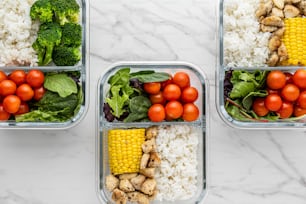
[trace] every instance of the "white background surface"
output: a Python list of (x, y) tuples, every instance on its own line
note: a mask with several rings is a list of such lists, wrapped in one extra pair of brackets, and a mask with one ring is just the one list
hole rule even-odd
[(90, 5), (90, 106), (87, 114), (83, 121), (76, 127), (63, 131), (26, 131), (0, 130), (0, 204), (98, 204), (95, 186), (95, 120), (96, 90), (98, 78), (103, 74), (108, 66), (117, 61), (136, 60), (177, 60), (190, 62), (202, 67), (209, 80), (210, 92), (209, 104), (211, 116), (209, 165), (210, 191), (205, 203), (212, 204), (306, 204), (306, 136), (305, 131), (271, 130), (272, 131), (260, 130), (254, 131), (233, 129), (223, 123), (216, 111), (215, 104), (216, 40), (216, 2), (207, 0), (156, 0), (152, 1), (136, 0), (91, 0)]

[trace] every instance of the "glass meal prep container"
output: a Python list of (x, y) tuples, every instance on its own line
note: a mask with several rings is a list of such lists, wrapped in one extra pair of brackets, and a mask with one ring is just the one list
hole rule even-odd
[[(154, 196), (150, 194), (146, 197), (155, 197), (149, 202), (158, 204), (177, 203), (185, 204), (192, 203), (199, 203), (203, 201), (207, 194), (207, 155), (208, 121), (207, 107), (208, 92), (207, 94), (208, 84), (200, 68), (188, 63), (180, 62), (123, 62), (112, 65), (108, 70), (100, 79), (98, 83), (97, 112), (96, 160), (96, 186), (98, 197), (102, 203), (116, 203), (113, 199), (117, 189), (121, 189), (121, 184), (122, 180), (120, 180), (120, 186), (113, 191), (108, 188), (107, 180), (110, 175), (114, 176), (118, 179), (125, 173), (117, 175), (113, 172), (120, 171), (121, 165), (116, 164), (116, 158), (113, 154), (115, 150), (110, 148), (116, 148), (111, 145), (121, 145), (133, 143), (126, 138), (122, 141), (115, 137), (118, 132), (133, 131), (142, 131), (147, 136), (150, 128), (157, 128), (156, 145), (156, 150), (161, 160), (160, 166), (155, 169), (153, 175), (157, 185), (154, 189)], [(130, 67), (130, 73), (141, 71), (153, 70), (157, 72), (165, 72), (171, 74), (180, 71), (186, 72), (190, 77), (190, 85), (196, 87), (199, 93), (198, 98), (194, 103), (199, 107), (200, 114), (197, 120), (190, 122), (181, 121), (145, 122), (124, 122), (118, 121), (108, 122), (105, 118), (103, 107), (109, 94), (110, 86), (108, 83), (109, 79), (119, 70)], [(137, 170), (131, 171), (125, 170), (131, 174), (131, 172), (138, 172), (133, 176), (143, 177), (142, 174), (148, 176), (138, 169), (139, 164), (134, 164)], [(138, 197), (133, 194), (126, 193), (127, 199), (136, 201)], [(173, 162), (169, 168), (169, 160), (166, 159), (167, 152), (172, 152), (171, 157)], [(121, 133), (129, 135), (134, 140), (139, 137), (138, 133)], [(169, 174), (174, 174), (183, 175), (186, 170), (186, 177), (177, 177), (170, 178)], [(189, 145), (193, 146), (194, 151), (188, 152), (184, 151)], [(130, 162), (130, 157), (123, 155), (122, 161)], [(187, 186), (190, 182), (189, 191), (187, 192), (179, 184)], [(171, 144), (164, 146), (167, 137), (171, 138)], [(135, 188), (137, 192), (145, 194), (141, 187)], [(181, 143), (183, 138), (187, 139), (188, 145)], [(174, 145), (177, 140), (177, 145), (172, 149), (169, 147)], [(141, 186), (150, 179), (149, 175)], [(133, 178), (127, 178), (131, 183)], [(133, 162), (140, 161), (140, 157)], [(151, 162), (152, 151), (149, 157)], [(151, 138), (145, 138), (146, 142)], [(167, 183), (171, 189), (167, 189)], [(150, 167), (150, 162), (146, 168)], [(173, 183), (169, 185), (169, 181)], [(157, 188), (157, 195), (155, 194)], [(184, 169), (181, 165), (185, 166)]]
[(78, 88), (78, 96), (82, 102), (78, 105), (79, 107), (75, 109), (74, 115), (66, 120), (59, 120), (54, 122), (34, 121), (17, 122), (14, 118), (10, 117), (10, 119), (6, 120), (0, 121), (0, 128), (3, 129), (64, 129), (69, 128), (77, 124), (85, 115), (87, 111), (89, 102), (89, 21), (88, 23), (89, 15), (89, 6), (86, 0), (76, 0), (80, 7), (79, 14), (79, 23), (81, 26), (82, 39), (80, 48), (81, 58), (77, 64), (73, 66), (56, 66), (52, 61), (50, 64), (43, 66), (19, 66), (15, 65), (5, 66), (0, 66), (0, 70), (8, 75), (17, 70), (21, 70), (28, 73), (32, 70), (39, 70), (43, 72), (45, 76), (51, 73), (65, 73), (63, 74), (72, 73), (78, 73), (74, 78)]
[[(269, 52), (268, 42), (272, 37), (266, 37), (264, 33), (261, 30), (261, 38), (256, 39), (252, 31), (248, 36), (246, 31), (242, 31), (243, 33), (236, 32), (237, 28), (244, 29), (244, 26), (247, 26), (247, 20), (248, 14), (236, 5), (227, 6), (233, 1), (225, 0), (219, 0), (218, 21), (218, 35), (219, 39), (218, 52), (219, 52), (217, 64), (216, 77), (216, 104), (218, 112), (223, 121), (230, 126), (235, 128), (248, 129), (266, 128), (270, 129), (279, 128), (306, 128), (306, 116), (294, 117), (294, 111), (289, 118), (283, 118), (279, 117), (279, 112), (269, 111), (272, 112), (271, 119), (269, 113), (263, 117), (257, 116), (248, 119), (237, 116), (233, 117), (232, 115), (238, 113), (233, 111), (230, 115), (226, 108), (228, 104), (234, 104), (235, 100), (229, 101), (233, 85), (230, 81), (232, 73), (241, 71), (253, 74), (259, 77), (260, 73), (264, 75), (266, 80), (268, 73), (274, 70), (278, 70), (286, 74), (289, 73), (293, 74), (300, 69), (305, 69), (305, 66), (291, 65), (293, 66), (280, 63), (276, 65), (269, 64), (270, 62), (271, 52), (267, 61), (263, 64), (252, 61), (239, 61), (241, 62), (234, 61), (235, 57), (234, 50), (239, 50), (239, 43), (235, 42), (234, 36), (243, 39), (250, 37), (254, 43), (257, 39), (258, 50), (260, 47), (262, 52)], [(262, 88), (267, 90), (266, 95), (262, 95), (258, 92), (251, 97), (245, 97), (243, 103), (234, 105), (241, 108), (242, 112), (247, 112), (247, 117), (253, 114), (248, 111), (245, 111), (245, 107), (253, 108), (248, 103), (251, 98), (254, 102), (256, 98), (266, 96), (273, 92), (268, 92), (268, 86), (264, 80)], [(242, 53), (244, 54), (236, 53), (238, 56), (245, 55), (245, 59), (251, 60), (249, 52)], [(249, 9), (255, 6), (253, 5), (248, 5), (248, 1), (240, 3), (246, 5), (245, 9)], [(258, 59), (262, 59), (264, 53), (257, 52), (259, 53), (252, 55), (254, 56), (258, 56)], [(281, 94), (282, 89), (278, 89), (277, 94), (281, 96), (283, 102), (286, 101)], [(230, 38), (225, 39), (226, 32), (231, 32)], [(266, 41), (258, 42), (258, 39), (262, 39), (267, 38)], [(249, 46), (253, 46), (251, 42), (244, 42)], [(226, 52), (234, 52), (230, 55), (226, 55)], [(233, 43), (229, 43), (229, 39), (233, 39)], [(253, 11), (251, 15), (256, 15)], [(300, 92), (302, 92), (303, 88), (300, 88)], [(246, 100), (248, 105), (244, 105)], [(293, 102), (294, 107), (297, 102)], [(234, 9), (236, 11), (231, 11), (230, 9)], [(252, 16), (255, 20), (256, 16)], [(292, 81), (285, 83), (293, 83)], [(230, 15), (230, 18), (225, 15)], [(277, 34), (270, 34), (273, 36)], [(255, 29), (259, 29), (256, 26)], [(257, 6), (259, 9), (259, 4)], [(255, 32), (260, 32), (256, 30)]]

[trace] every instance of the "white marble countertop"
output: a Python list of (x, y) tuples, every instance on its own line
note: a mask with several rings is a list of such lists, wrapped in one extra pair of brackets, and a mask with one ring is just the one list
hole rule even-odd
[(205, 0), (154, 0), (149, 1), (139, 0), (90, 0), (90, 6), (90, 107), (84, 120), (74, 128), (62, 131), (26, 131), (0, 130), (0, 204), (99, 204), (95, 187), (95, 123), (96, 87), (99, 76), (104, 73), (107, 67), (116, 61), (137, 60), (173, 60), (187, 61), (202, 67), (209, 79), (210, 93), (211, 129), (209, 137), (209, 194), (205, 203), (212, 204), (306, 204), (306, 136), (305, 131), (268, 130), (239, 130), (227, 127), (216, 112), (215, 103), (216, 39), (216, 2)]

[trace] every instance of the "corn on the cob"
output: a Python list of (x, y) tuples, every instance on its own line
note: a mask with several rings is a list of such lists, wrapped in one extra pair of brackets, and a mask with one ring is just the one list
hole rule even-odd
[(132, 173), (139, 172), (140, 165), (140, 161), (142, 156), (142, 149), (141, 147), (145, 139), (145, 129), (139, 128), (141, 129), (114, 129), (108, 131), (108, 148), (110, 168), (112, 174), (116, 175), (126, 173)]
[(306, 18), (301, 18), (297, 17), (299, 18), (285, 18), (285, 33), (284, 33), (282, 41), (283, 41), (286, 47), (288, 55), (288, 59), (282, 62), (281, 64), (284, 65), (306, 65), (306, 34)]

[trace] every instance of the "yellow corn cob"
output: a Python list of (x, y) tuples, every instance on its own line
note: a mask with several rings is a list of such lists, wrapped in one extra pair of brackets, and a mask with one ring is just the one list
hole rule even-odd
[(288, 55), (288, 59), (283, 62), (282, 61), (282, 65), (306, 65), (306, 34), (306, 18), (301, 18), (297, 17), (299, 18), (287, 18), (283, 21), (285, 21), (285, 29), (286, 29), (283, 37), (282, 40), (284, 43), (287, 50)]
[(139, 172), (140, 162), (142, 155), (142, 149), (141, 147), (145, 139), (145, 129), (114, 129), (108, 131), (108, 148), (110, 168), (112, 174), (116, 175), (126, 173), (134, 173)]

